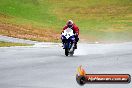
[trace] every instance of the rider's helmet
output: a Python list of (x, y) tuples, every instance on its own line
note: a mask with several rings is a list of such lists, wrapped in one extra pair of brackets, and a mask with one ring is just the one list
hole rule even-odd
[(70, 28), (74, 27), (73, 26), (73, 21), (72, 20), (68, 20), (66, 25)]

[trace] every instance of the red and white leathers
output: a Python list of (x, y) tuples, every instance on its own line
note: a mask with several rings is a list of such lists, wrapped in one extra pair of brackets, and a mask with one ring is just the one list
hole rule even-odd
[[(74, 23), (73, 26), (71, 28), (76, 35), (78, 36), (79, 34), (79, 29)], [(63, 31), (64, 30), (68, 28), (68, 26), (67, 25), (63, 27)]]

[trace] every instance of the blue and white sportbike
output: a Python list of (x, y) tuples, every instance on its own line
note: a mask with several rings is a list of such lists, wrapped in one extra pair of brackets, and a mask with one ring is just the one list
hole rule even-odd
[(75, 39), (75, 35), (72, 29), (70, 28), (65, 29), (61, 34), (61, 37), (63, 45), (63, 49), (65, 49), (65, 55), (68, 56), (68, 55), (73, 56), (75, 48), (75, 41), (76, 43)]

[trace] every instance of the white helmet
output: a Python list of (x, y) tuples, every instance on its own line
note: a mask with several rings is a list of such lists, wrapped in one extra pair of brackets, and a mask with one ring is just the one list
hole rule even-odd
[(73, 26), (73, 21), (72, 20), (68, 20), (66, 24), (69, 28), (72, 28)]

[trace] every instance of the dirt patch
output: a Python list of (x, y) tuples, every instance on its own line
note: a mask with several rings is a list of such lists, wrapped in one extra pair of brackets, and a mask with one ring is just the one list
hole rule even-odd
[(53, 30), (49, 29), (39, 28), (35, 28), (31, 25), (19, 25), (7, 23), (0, 23), (0, 34), (3, 35), (14, 37), (25, 39), (35, 40), (39, 41), (52, 42), (58, 42), (60, 39), (60, 34), (55, 31), (52, 29)]

